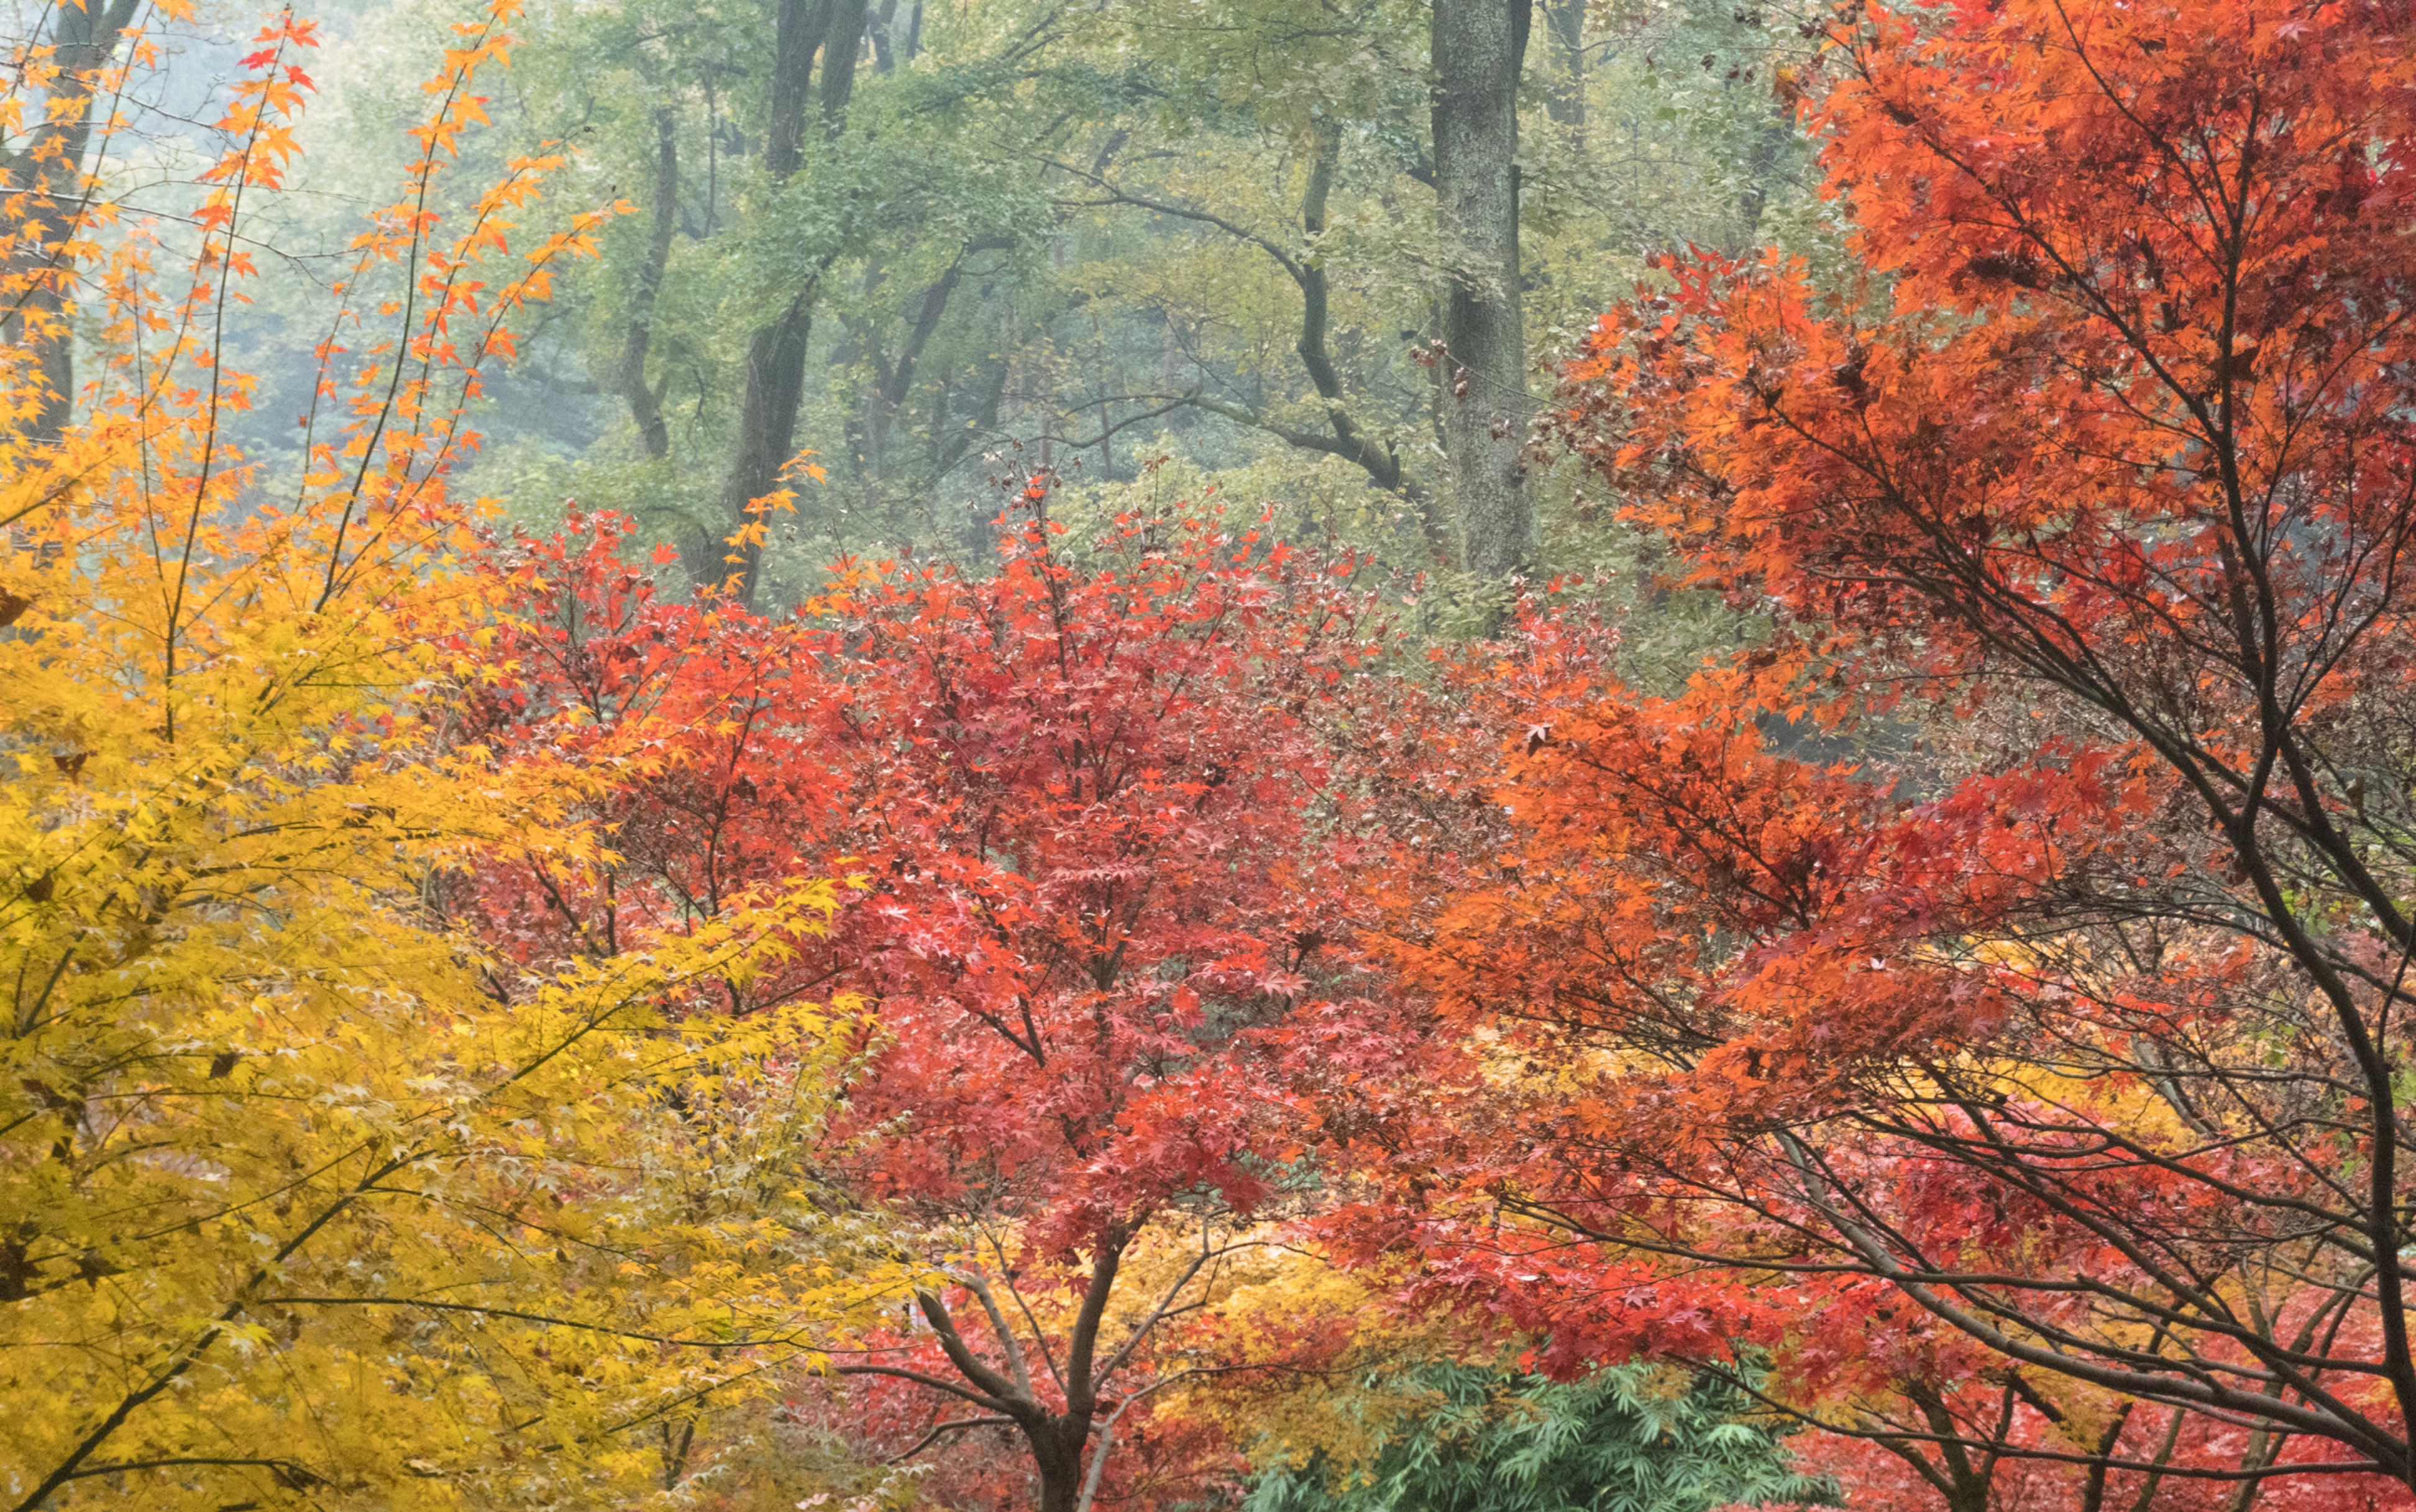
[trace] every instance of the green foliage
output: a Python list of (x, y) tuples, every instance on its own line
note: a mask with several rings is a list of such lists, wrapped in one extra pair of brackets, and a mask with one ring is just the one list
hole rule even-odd
[[(566, 502), (626, 512), (687, 551), (720, 535), (749, 334), (766, 314), (803, 295), (814, 312), (794, 440), (827, 472), (772, 523), (765, 603), (792, 602), (838, 554), (986, 559), (989, 475), (1053, 465), (1082, 490), (1166, 492), (1147, 464), (1170, 457), (1189, 497), (1275, 499), (1318, 540), (1365, 552), (1415, 588), (1420, 632), (1456, 636), (1498, 621), (1500, 587), (1457, 580), (1441, 440), (1438, 289), (1456, 257), (1435, 222), (1426, 5), (1412, 0), (1111, 0), (1072, 7), (1034, 0), (875, 0), (842, 130), (808, 129), (802, 171), (783, 185), (765, 171), (774, 0), (532, 0), (520, 25), (520, 69), (487, 106), (510, 146), (567, 145), (573, 200), (629, 205), (603, 234), (603, 266), (570, 283), (478, 416), (488, 441), (467, 482), (533, 526), (549, 525)], [(1778, 80), (1807, 50), (1790, 7), (1710, 0), (1539, 3), (1521, 96), (1525, 300), (1536, 393), (1597, 312), (1630, 291), (1650, 254), (1683, 246), (1826, 245)], [(279, 245), (340, 248), (353, 184), (415, 105), (394, 58), (443, 42), (461, 0), (341, 0), (302, 174)], [(1533, 480), (1549, 568), (1598, 579), (1637, 554), (1601, 502), (1577, 498), (1573, 471), (1540, 458)], [(283, 445), (307, 366), (282, 360), (320, 336), (295, 322), (251, 360), (265, 375), (261, 443)], [(1303, 276), (1321, 283), (1324, 378), (1303, 354), (1311, 305)], [(631, 351), (663, 424), (655, 441), (627, 397)], [(1308, 206), (1320, 162), (1327, 164), (1322, 208)], [(1582, 12), (1577, 52), (1562, 30)], [(1373, 448), (1355, 459), (1338, 431)]]
[(1469, 1366), (1442, 1364), (1414, 1372), (1402, 1384), (1426, 1402), (1376, 1436), (1374, 1458), (1366, 1464), (1334, 1464), (1321, 1456), (1304, 1467), (1271, 1470), (1257, 1480), (1245, 1502), (1246, 1512), (1702, 1512), (1728, 1505), (1815, 1501), (1827, 1491), (1823, 1484), (1790, 1472), (1777, 1433), (1746, 1416), (1747, 1401), (1736, 1389), (1704, 1378), (1673, 1389), (1666, 1376), (1639, 1367), (1605, 1370), (1568, 1384)]

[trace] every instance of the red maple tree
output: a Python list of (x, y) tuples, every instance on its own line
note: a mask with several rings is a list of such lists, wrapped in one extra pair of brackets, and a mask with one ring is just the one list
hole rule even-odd
[(614, 863), (585, 878), (496, 875), (486, 881), (493, 927), (535, 952), (607, 951), (627, 928), (682, 928), (756, 885), (816, 875), (849, 877), (852, 895), (827, 938), (801, 941), (787, 969), (729, 990), (728, 1012), (751, 1012), (777, 995), (868, 999), (864, 1061), (820, 1183), (912, 1222), (930, 1267), (895, 1334), (838, 1355), (834, 1373), (860, 1385), (847, 1416), (890, 1459), (1007, 1435), (1022, 1454), (950, 1459), (963, 1494), (1003, 1501), (1031, 1486), (1051, 1512), (1144, 1483), (1170, 1485), (1221, 1460), (1185, 1424), (1151, 1422), (1151, 1404), (1175, 1384), (1242, 1367), (1186, 1325), (1297, 1172), (1293, 1025), (1337, 1014), (1351, 974), (1348, 837), (1324, 810), (1329, 741), (1317, 721), (1367, 654), (1349, 562), (1321, 568), (1216, 518), (1121, 522), (1095, 547), (1069, 552), (1035, 478), (988, 577), (940, 567), (845, 563), (794, 617), (767, 619), (716, 603), (667, 604), (622, 556), (619, 521), (577, 518), (566, 537), (521, 545), (516, 634), (480, 739), (566, 753), (603, 778), (596, 800), (616, 836)]

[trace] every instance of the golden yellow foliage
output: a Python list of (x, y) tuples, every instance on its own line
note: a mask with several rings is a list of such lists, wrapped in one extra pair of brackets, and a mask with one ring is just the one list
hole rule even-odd
[[(215, 360), (233, 284), (248, 272), (234, 230), (242, 195), (271, 188), (304, 83), (289, 64), (309, 28), (275, 22), (228, 117), (185, 293), (160, 294), (150, 245), (13, 247), (8, 292), (98, 282), (104, 360), (76, 396), (42, 391), (59, 365), (15, 360), (0, 376), (0, 1507), (488, 1507), (661, 1490), (694, 1470), (703, 1407), (763, 1392), (879, 1290), (857, 1231), (795, 1190), (802, 1154), (820, 1134), (844, 1055), (829, 1011), (798, 1004), (737, 1018), (693, 1010), (694, 986), (738, 980), (783, 958), (835, 906), (828, 884), (804, 884), (698, 929), (539, 980), (506, 970), (441, 912), (446, 878), (502, 856), (591, 861), (599, 841), (572, 821), (580, 776), (447, 746), (448, 696), (480, 635), (474, 512), (445, 494), (478, 361), (509, 348), (501, 321), (583, 244), (594, 217), (518, 253), (504, 233), (547, 165), (526, 161), (447, 238), (415, 191), (362, 239), (362, 268), (396, 271), (409, 292), (398, 329), (322, 385), (331, 422), (296, 483), (273, 489), (224, 436), (249, 388)], [(409, 184), (424, 189), (477, 109), (468, 78), (502, 58), (501, 11), (448, 53)], [(68, 305), (28, 338), (61, 340), (78, 312)]]
[(1422, 1325), (1397, 1315), (1382, 1299), (1387, 1278), (1376, 1272), (1348, 1270), (1316, 1254), (1285, 1244), (1270, 1244), (1241, 1253), (1208, 1305), (1214, 1335), (1224, 1340), (1231, 1360), (1259, 1368), (1200, 1381), (1170, 1408), (1215, 1423), (1260, 1467), (1298, 1468), (1321, 1460), (1332, 1466), (1355, 1467), (1371, 1460), (1389, 1431), (1433, 1406), (1436, 1398), (1414, 1378), (1414, 1367), (1457, 1356), (1462, 1346), (1444, 1318)]

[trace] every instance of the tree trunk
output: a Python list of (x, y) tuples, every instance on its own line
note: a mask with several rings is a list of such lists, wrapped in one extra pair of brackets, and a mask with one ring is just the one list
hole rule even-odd
[(1739, 201), (1742, 225), (1739, 252), (1751, 250), (1760, 232), (1770, 195), (1770, 188), (1792, 132), (1791, 122), (1774, 112), (1774, 118), (1757, 130), (1747, 156), (1744, 186)]
[(55, 76), (44, 96), (29, 104), (24, 146), (14, 152), (0, 150), (0, 187), (24, 206), (14, 252), (0, 269), (10, 286), (0, 312), (0, 339), (32, 349), (41, 387), (25, 438), (38, 444), (55, 443), (63, 433), (74, 396), (73, 339), (68, 324), (66, 245), (80, 232), (93, 200), (85, 186), (99, 76), (113, 61), (136, 8), (136, 0), (92, 0), (87, 4), (56, 7), (49, 38)]
[(1552, 69), (1547, 105), (1549, 119), (1582, 138), (1586, 122), (1584, 35), (1589, 0), (1545, 0), (1547, 26), (1552, 40)]
[[(749, 337), (737, 433), (730, 470), (721, 491), (721, 516), (733, 532), (750, 521), (753, 502), (778, 490), (782, 471), (793, 456), (795, 422), (802, 398), (804, 372), (810, 340), (817, 287), (802, 290), (772, 322), (756, 329)], [(707, 539), (702, 572), (690, 572), (700, 584), (728, 581), (736, 603), (751, 606), (761, 567), (762, 545), (750, 540), (724, 551), (720, 543)]]
[(884, 74), (894, 71), (897, 63), (894, 28), (896, 24), (898, 0), (882, 0), (878, 9), (873, 12), (869, 27), (869, 35), (873, 47), (873, 61), (876, 71)]
[(1445, 443), (1460, 525), (1462, 565), (1487, 579), (1512, 576), (1533, 566), (1536, 531), (1522, 457), (1530, 420), (1519, 263), (1517, 90), (1532, 16), (1532, 0), (1434, 0), (1431, 28), (1434, 154), (1440, 223), (1454, 267), (1445, 310)]
[(868, 21), (868, 0), (831, 0), (829, 34), (823, 67), (820, 107), (826, 137), (837, 138), (844, 128), (846, 116), (855, 82), (856, 68)]
[(657, 158), (646, 260), (641, 268), (615, 382), (635, 424), (646, 457), (658, 461), (670, 454), (670, 434), (663, 406), (664, 387), (648, 383), (646, 373), (656, 307), (671, 253), (678, 211), (679, 170), (674, 113), (666, 106), (656, 111)]
[(1083, 1441), (1087, 1433), (1077, 1434), (1074, 1426), (1054, 1415), (1027, 1432), (1038, 1475), (1037, 1512), (1077, 1512), (1081, 1500), (1085, 1477)]
[[(1403, 491), (1403, 472), (1397, 447), (1365, 434), (1351, 415), (1346, 400), (1346, 389), (1330, 353), (1331, 291), (1323, 262), (1303, 255), (1289, 266), (1303, 297), (1302, 324), (1295, 349), (1319, 396), (1325, 402), (1334, 445), (1329, 449), (1359, 465), (1378, 487), (1396, 492)], [(1326, 119), (1318, 125), (1315, 152), (1299, 210), (1305, 237), (1312, 244), (1327, 231), (1330, 192), (1340, 157), (1340, 132), (1337, 124)]]
[[(735, 533), (750, 522), (750, 505), (778, 488), (782, 471), (793, 456), (820, 275), (819, 268), (772, 320), (750, 334), (733, 455), (721, 492), (721, 519)], [(867, 20), (867, 0), (781, 0), (777, 24), (771, 116), (767, 125), (765, 165), (776, 185), (784, 183), (801, 168), (815, 53), (823, 53), (820, 112), (826, 138), (842, 131)], [(690, 559), (691, 575), (700, 584), (723, 581), (725, 564), (734, 601), (751, 606), (760, 576), (762, 543), (748, 540), (726, 554), (708, 537)]]

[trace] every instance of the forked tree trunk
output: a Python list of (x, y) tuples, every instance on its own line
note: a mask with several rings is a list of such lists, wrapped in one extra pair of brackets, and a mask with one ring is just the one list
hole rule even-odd
[[(738, 425), (716, 527), (735, 532), (749, 521), (749, 505), (778, 488), (782, 471), (794, 455), (795, 432), (822, 268), (837, 258), (834, 251), (803, 283), (771, 320), (749, 335)], [(786, 183), (802, 166), (815, 56), (823, 57), (819, 110), (826, 140), (843, 130), (867, 22), (868, 0), (782, 0), (777, 21), (771, 117), (767, 125), (765, 166), (776, 185)], [(709, 531), (690, 555), (690, 576), (701, 584), (730, 581), (736, 602), (751, 606), (761, 572), (762, 546), (750, 543), (727, 551)]]
[(1085, 1476), (1083, 1436), (1078, 1436), (1074, 1426), (1054, 1418), (1027, 1431), (1039, 1478), (1037, 1512), (1076, 1512), (1080, 1504)]

